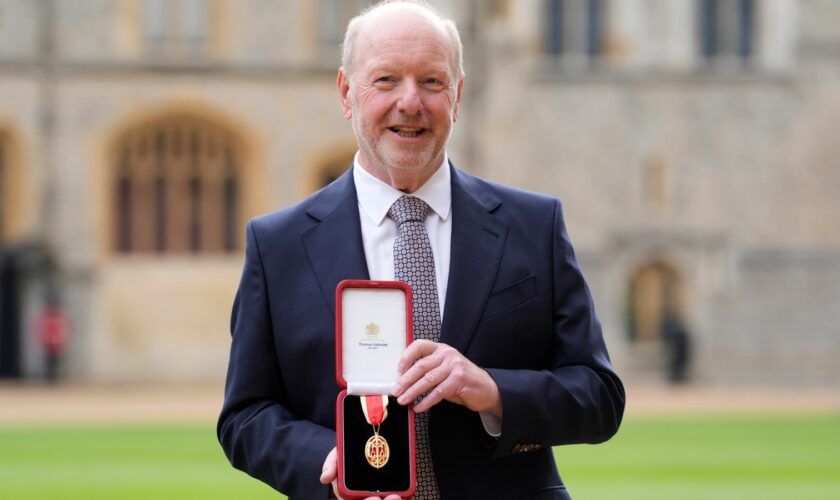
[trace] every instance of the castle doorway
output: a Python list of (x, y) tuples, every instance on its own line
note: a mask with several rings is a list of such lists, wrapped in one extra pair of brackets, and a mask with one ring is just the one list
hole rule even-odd
[(670, 382), (679, 383), (686, 381), (690, 359), (690, 337), (684, 317), (684, 301), (683, 280), (674, 268), (663, 262), (650, 262), (639, 267), (631, 276), (627, 292), (627, 334), (637, 360), (647, 368), (664, 374)]

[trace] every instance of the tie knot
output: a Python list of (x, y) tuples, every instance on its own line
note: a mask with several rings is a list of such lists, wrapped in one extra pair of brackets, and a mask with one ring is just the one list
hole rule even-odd
[(394, 202), (388, 212), (388, 216), (394, 220), (399, 227), (405, 222), (412, 221), (423, 222), (430, 208), (422, 199), (411, 196), (403, 196)]

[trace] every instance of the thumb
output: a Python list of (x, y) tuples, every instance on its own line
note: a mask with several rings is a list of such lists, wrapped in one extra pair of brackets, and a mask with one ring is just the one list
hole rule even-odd
[(323, 484), (329, 484), (336, 478), (337, 470), (337, 453), (334, 447), (327, 456), (322, 467), (322, 473), (320, 477), (320, 482)]

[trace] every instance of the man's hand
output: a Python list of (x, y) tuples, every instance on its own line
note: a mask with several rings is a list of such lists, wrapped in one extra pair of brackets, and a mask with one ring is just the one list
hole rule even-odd
[[(319, 481), (323, 484), (331, 484), (335, 497), (341, 499), (342, 497), (338, 494), (337, 485), (337, 451), (334, 447), (329, 453), (326, 458), (322, 468), (322, 474)], [(389, 495), (383, 499), (386, 500), (400, 500), (399, 495)], [(372, 496), (364, 500), (383, 500), (382, 497)]]
[(444, 344), (420, 339), (411, 343), (403, 353), (398, 364), (398, 370), (401, 374), (394, 391), (400, 404), (406, 405), (425, 393), (429, 393), (413, 408), (417, 412), (423, 412), (443, 400), (466, 406), (473, 411), (489, 413), (502, 419), (502, 403), (497, 385), (487, 372), (470, 361), (454, 348)]

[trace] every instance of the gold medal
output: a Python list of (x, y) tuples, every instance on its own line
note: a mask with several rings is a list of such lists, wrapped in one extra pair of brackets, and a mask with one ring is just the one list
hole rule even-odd
[(385, 438), (379, 435), (380, 424), (387, 418), (387, 413), (388, 395), (378, 395), (376, 396), (361, 396), (360, 398), (364, 415), (367, 422), (373, 426), (374, 435), (368, 439), (365, 448), (365, 456), (369, 464), (373, 467), (378, 469), (384, 467), (387, 463), (390, 457), (390, 451), (389, 446)]
[(387, 442), (378, 432), (380, 426), (374, 426), (374, 435), (369, 438), (365, 446), (365, 456), (369, 464), (373, 467), (378, 469), (384, 467), (387, 463), (390, 457), (390, 450)]

